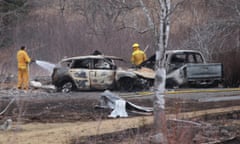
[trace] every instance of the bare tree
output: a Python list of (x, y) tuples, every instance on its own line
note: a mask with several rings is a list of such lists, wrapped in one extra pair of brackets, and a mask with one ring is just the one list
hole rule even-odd
[(238, 49), (235, 48), (239, 47), (239, 38), (238, 40), (239, 34), (238, 29), (240, 24), (239, 17), (240, 17), (239, 13), (240, 9), (240, 2), (236, 0), (225, 1), (223, 0), (214, 0), (210, 1), (202, 1), (197, 3), (202, 6), (197, 7), (190, 3), (191, 7), (190, 10), (192, 14), (192, 19), (193, 23), (189, 27), (190, 33), (189, 38), (182, 42), (182, 48), (195, 49), (200, 50), (205, 56), (208, 60), (212, 61), (217, 53), (224, 53), (228, 51), (233, 51)]
[(8, 46), (12, 44), (12, 38), (11, 40), (12, 34), (12, 30), (15, 25), (16, 25), (17, 21), (17, 19), (22, 17), (28, 12), (24, 9), (28, 6), (28, 1), (26, 0), (19, 0), (13, 1), (5, 0), (1, 0), (0, 3), (0, 38), (1, 36), (0, 43), (0, 48)]
[(164, 54), (167, 47), (169, 35), (170, 27), (170, 23), (169, 18), (171, 1), (169, 0), (158, 0), (159, 4), (161, 8), (161, 11), (159, 11), (159, 24), (158, 28), (159, 32), (159, 37), (157, 40), (158, 48), (156, 51), (156, 66), (155, 87), (154, 108), (154, 124), (156, 127), (157, 136), (160, 136), (159, 143), (163, 143), (164, 144), (168, 143), (167, 136), (167, 130), (165, 114), (165, 103), (164, 94), (165, 90), (166, 72), (164, 65), (163, 58), (164, 60)]

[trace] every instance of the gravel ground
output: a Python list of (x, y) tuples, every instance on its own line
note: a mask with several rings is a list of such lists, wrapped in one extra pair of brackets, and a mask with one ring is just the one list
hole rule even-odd
[[(0, 96), (0, 112), (4, 111), (4, 113), (0, 115), (0, 121), (1, 123), (7, 119), (11, 119), (16, 122), (25, 123), (36, 123), (34, 122), (46, 123), (83, 122), (96, 121), (108, 119), (107, 117), (111, 110), (101, 109), (95, 109), (95, 106), (99, 104), (100, 94), (104, 91), (87, 91), (81, 92), (59, 93), (50, 90), (36, 89), (32, 89), (27, 92), (12, 88), (11, 84), (5, 83), (1, 83)], [(195, 121), (205, 125), (201, 127), (195, 127), (185, 131), (186, 134), (193, 133), (191, 139), (196, 141), (196, 143), (213, 142), (221, 144), (228, 139), (231, 141), (231, 138), (239, 142), (239, 138), (240, 134), (239, 129), (239, 118), (240, 120), (239, 112), (234, 112), (229, 114), (205, 116), (199, 118), (191, 119), (191, 121)], [(196, 111), (200, 110), (234, 106), (239, 106), (240, 101), (238, 100), (231, 101), (205, 102), (199, 102), (200, 99), (211, 97), (216, 97), (239, 96), (240, 91), (233, 91), (229, 92), (219, 92), (221, 93), (212, 92), (176, 94), (166, 94), (166, 114), (177, 114), (183, 112)], [(108, 134), (97, 136), (75, 138), (71, 140), (73, 144), (94, 143), (92, 140), (95, 140), (95, 143), (127, 143), (132, 140), (135, 143), (149, 143), (149, 138), (152, 133), (152, 125), (134, 129), (130, 129), (125, 131)], [(141, 92), (133, 93), (125, 93), (113, 92), (121, 96), (125, 99), (138, 105), (151, 107), (153, 103), (153, 95)], [(169, 132), (173, 134), (172, 130), (180, 129), (184, 129), (182, 124), (169, 123)], [(173, 132), (179, 136), (178, 138), (172, 138), (177, 135), (169, 135), (173, 141), (173, 143), (185, 136), (180, 134), (181, 132), (175, 131)], [(189, 142), (185, 142), (184, 144), (189, 143), (193, 143), (193, 141)], [(130, 117), (134, 117), (138, 115), (130, 115)], [(222, 143), (216, 141), (221, 139)], [(146, 139), (141, 139), (141, 137), (146, 137)]]

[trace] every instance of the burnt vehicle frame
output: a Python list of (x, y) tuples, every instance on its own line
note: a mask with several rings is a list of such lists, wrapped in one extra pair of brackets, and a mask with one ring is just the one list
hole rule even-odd
[(89, 55), (87, 56), (80, 56), (62, 59), (54, 69), (52, 75), (52, 83), (56, 86), (58, 91), (67, 92), (74, 90), (104, 90), (108, 89), (112, 90), (129, 91), (145, 89), (150, 87), (153, 85), (154, 77), (154, 71), (147, 69), (123, 69), (122, 67), (118, 67), (115, 63), (116, 60), (123, 61), (123, 59), (114, 56), (94, 55)]
[[(167, 75), (166, 76), (166, 87), (168, 88), (181, 87), (217, 87), (223, 83), (223, 65), (220, 63), (208, 63), (205, 59), (201, 52), (194, 50), (169, 50), (165, 52), (164, 57), (164, 67), (165, 65)], [(155, 63), (155, 55), (153, 55), (147, 60), (142, 63), (141, 66), (146, 67), (153, 69), (154, 69)]]

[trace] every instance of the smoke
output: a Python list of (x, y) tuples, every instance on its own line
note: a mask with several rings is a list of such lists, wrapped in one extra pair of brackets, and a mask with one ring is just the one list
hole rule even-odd
[(36, 64), (38, 65), (49, 72), (51, 75), (55, 66), (56, 68), (56, 65), (52, 63), (45, 61), (36, 60)]

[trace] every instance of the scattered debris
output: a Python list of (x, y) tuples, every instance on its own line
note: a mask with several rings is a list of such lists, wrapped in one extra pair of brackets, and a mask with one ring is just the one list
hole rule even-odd
[(148, 107), (144, 107), (136, 105), (128, 101), (126, 101), (108, 90), (106, 90), (101, 94), (100, 101), (100, 105), (96, 106), (98, 108), (102, 108), (111, 109), (113, 110), (109, 116), (110, 117), (116, 118), (117, 117), (128, 117), (128, 113), (126, 112), (131, 112), (137, 114), (145, 115), (149, 115), (152, 114), (153, 110), (153, 108)]
[(30, 85), (35, 88), (39, 88), (49, 90), (56, 90), (56, 87), (53, 85), (44, 85), (40, 82), (36, 81), (30, 81)]
[(122, 117), (128, 117), (128, 115), (126, 111), (126, 101), (120, 99), (115, 101), (115, 106), (113, 110), (109, 116), (107, 116), (113, 118)]
[(12, 120), (11, 119), (7, 119), (1, 126), (0, 124), (0, 130), (7, 130), (11, 129), (12, 124)]

